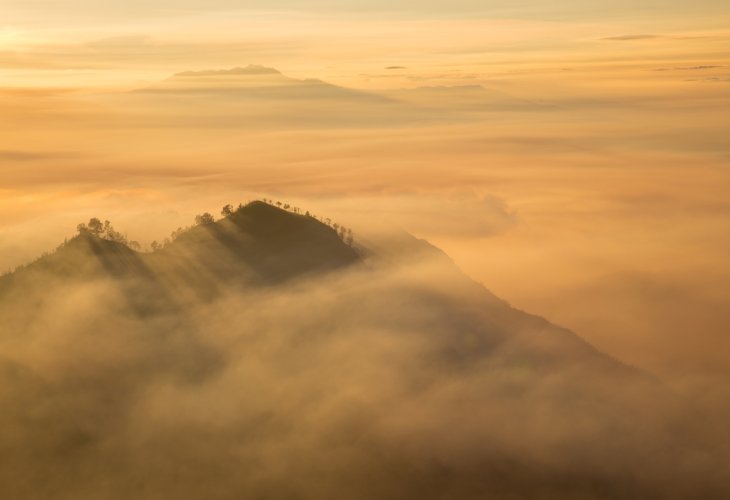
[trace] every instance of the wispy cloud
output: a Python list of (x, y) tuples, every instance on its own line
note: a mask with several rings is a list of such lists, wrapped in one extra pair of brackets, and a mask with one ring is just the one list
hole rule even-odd
[(629, 34), (625, 35), (621, 35), (601, 38), (603, 40), (618, 41), (625, 41), (646, 40), (662, 38), (665, 37), (661, 35), (651, 34)]
[(715, 69), (723, 68), (725, 66), (715, 65), (700, 65), (696, 66), (674, 67), (671, 68), (667, 67), (657, 68), (653, 71), (697, 71)]
[(40, 151), (30, 150), (26, 151), (12, 150), (0, 150), (0, 161), (12, 161), (23, 162), (64, 159), (77, 158), (84, 156), (77, 152), (51, 151)]

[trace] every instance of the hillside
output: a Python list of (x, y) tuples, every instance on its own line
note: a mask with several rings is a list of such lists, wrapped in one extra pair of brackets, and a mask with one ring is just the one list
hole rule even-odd
[(77, 235), (52, 254), (45, 256), (13, 273), (0, 277), (0, 293), (11, 293), (14, 288), (32, 288), (42, 283), (66, 284), (98, 279), (113, 278), (122, 282), (145, 281), (149, 285), (171, 288), (185, 284), (193, 288), (204, 288), (217, 284), (264, 285), (277, 283), (314, 273), (326, 272), (354, 264), (360, 260), (356, 252), (339, 238), (335, 230), (311, 217), (292, 213), (256, 200), (241, 208), (231, 215), (216, 222), (192, 227), (183, 232), (177, 239), (162, 249), (151, 253), (134, 251), (125, 244), (109, 240), (87, 233)]
[(151, 254), (149, 261), (151, 266), (172, 267), (183, 273), (186, 261), (204, 262), (206, 271), (216, 280), (237, 281), (245, 276), (260, 284), (275, 283), (308, 274), (330, 271), (351, 265), (360, 260), (357, 253), (340, 239), (335, 230), (311, 217), (289, 212), (260, 201), (254, 201), (219, 222), (195, 227), (179, 236), (173, 243), (158, 254)]
[(710, 421), (686, 407), (651, 377), (606, 356), (571, 332), (516, 309), (461, 273), (444, 252), (404, 233), (354, 250), (330, 227), (314, 219), (255, 201), (222, 220), (196, 225), (156, 252), (142, 253), (84, 232), (51, 254), (0, 279), (0, 406), (12, 409), (0, 415), (0, 485), (8, 498), (38, 499), (285, 498), (310, 499), (503, 499), (724, 498), (727, 481), (726, 460)]

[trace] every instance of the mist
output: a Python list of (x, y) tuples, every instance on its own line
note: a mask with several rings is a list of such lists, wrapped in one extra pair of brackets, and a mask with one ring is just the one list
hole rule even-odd
[[(730, 403), (730, 315), (730, 223), (728, 6), (714, 0), (650, 3), (506, 2), (317, 2), (151, 1), (120, 4), (82, 0), (7, 1), (0, 27), (0, 405), (0, 494), (11, 499), (186, 498), (727, 498)], [(194, 223), (196, 216), (262, 198), (268, 207), (244, 205), (212, 225)], [(72, 230), (92, 218), (114, 221), (115, 236)], [(275, 212), (273, 199), (289, 205), (289, 213)], [(354, 243), (341, 233), (342, 226), (354, 230)]]
[[(0, 402), (5, 409), (0, 428), (3, 492), (14, 498), (239, 498), (243, 495), (264, 498), (688, 498), (718, 498), (727, 493), (727, 432), (720, 415), (699, 410), (649, 374), (611, 359), (568, 331), (514, 309), (462, 274), (444, 253), (404, 233), (362, 236), (359, 253), (367, 256), (359, 264), (262, 285), (250, 280), (226, 285), (218, 273), (222, 254), (200, 261), (189, 245), (194, 235), (209, 231), (201, 229), (148, 257), (147, 272), (135, 274), (137, 256), (112, 244), (74, 239), (47, 260), (15, 273), (12, 286), (3, 280)], [(183, 280), (154, 265), (177, 259), (196, 270)], [(79, 265), (73, 278), (63, 278), (62, 262)]]
[[(196, 117), (197, 104), (151, 106), (145, 114), (131, 118), (141, 108), (116, 108), (127, 96), (116, 96), (99, 114), (74, 112), (75, 118), (54, 124), (47, 111), (20, 133), (18, 121), (6, 129), (9, 138), (18, 137), (3, 157), (3, 196), (0, 202), (0, 270), (9, 270), (56, 246), (78, 222), (103, 213), (144, 244), (159, 240), (203, 211), (217, 211), (222, 204), (257, 196), (281, 198), (364, 229), (384, 222), (436, 242), (470, 275), (510, 302), (575, 330), (604, 351), (665, 377), (677, 377), (677, 362), (687, 367), (679, 378), (727, 375), (726, 364), (719, 360), (712, 367), (704, 361), (726, 345), (727, 323), (714, 305), (727, 302), (730, 279), (726, 262), (728, 243), (727, 174), (719, 100), (710, 94), (701, 109), (659, 107), (626, 124), (633, 111), (603, 107), (581, 113), (541, 108), (508, 111), (491, 109), (466, 112), (421, 107), (424, 99), (416, 94), (414, 103), (376, 104), (335, 100), (328, 103), (330, 119), (343, 122), (339, 129), (320, 119), (321, 100), (295, 99), (293, 113), (306, 121), (286, 121), (292, 100), (255, 102), (251, 116), (232, 106), (233, 122), (219, 116), (216, 106)], [(701, 336), (691, 334), (695, 323), (667, 320), (661, 282), (683, 290), (692, 299), (667, 309), (697, 318), (714, 317), (703, 324)], [(647, 308), (637, 310), (635, 297), (626, 301), (624, 291), (637, 275), (657, 280), (657, 286), (644, 287), (641, 299)], [(352, 106), (370, 109), (360, 117), (371, 122), (347, 121)], [(705, 122), (706, 132), (686, 134), (684, 122)], [(202, 126), (174, 126), (179, 117), (202, 120)], [(68, 106), (80, 97), (58, 96), (48, 99)], [(262, 110), (275, 108), (256, 130)], [(128, 125), (109, 125), (108, 114)], [(423, 124), (411, 121), (418, 115), (432, 118)], [(461, 90), (450, 93), (447, 102), (460, 98)], [(615, 284), (617, 277), (627, 277), (626, 285)], [(164, 121), (146, 120), (168, 114)]]

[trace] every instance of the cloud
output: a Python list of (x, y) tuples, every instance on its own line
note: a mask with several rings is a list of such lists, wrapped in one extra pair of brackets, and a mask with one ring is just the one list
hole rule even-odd
[[(89, 80), (89, 76), (99, 76), (90, 71), (113, 70), (127, 74), (121, 79), (129, 85), (129, 72), (158, 78), (167, 71), (173, 73), (181, 68), (212, 64), (225, 67), (240, 61), (255, 60), (279, 59), (282, 53), (296, 52), (300, 46), (293, 40), (246, 40), (225, 42), (205, 41), (199, 42), (184, 40), (159, 40), (143, 35), (130, 35), (83, 42), (76, 41), (44, 44), (36, 43), (23, 46), (23, 50), (0, 50), (0, 66), (17, 70), (73, 70), (69, 76), (77, 87), (95, 87)], [(57, 81), (63, 74), (53, 74), (51, 79)], [(79, 80), (79, 72), (84, 76)]]
[(634, 34), (632, 35), (621, 35), (602, 38), (602, 40), (621, 41), (647, 40), (654, 39), (665, 38), (661, 35), (649, 34)]
[(696, 66), (675, 67), (671, 68), (657, 68), (653, 71), (701, 71), (706, 70), (723, 68), (725, 66), (715, 65), (700, 65)]
[[(519, 217), (506, 205), (505, 201), (495, 196), (477, 196), (466, 191), (448, 194), (436, 193), (405, 194), (391, 193), (377, 197), (360, 197), (356, 195), (334, 201), (330, 209), (356, 221), (366, 227), (379, 225), (405, 228), (416, 235), (428, 235), (433, 237), (470, 238), (489, 238), (509, 230), (519, 223)], [(328, 207), (326, 202), (321, 203), (326, 211)]]
[[(565, 331), (510, 308), (458, 273), (444, 256), (413, 239), (382, 241), (384, 258), (350, 271), (276, 287), (228, 289), (209, 301), (191, 300), (178, 310), (150, 310), (141, 318), (128, 305), (126, 283), (107, 279), (55, 281), (36, 274), (37, 281), (18, 296), (4, 296), (0, 306), (5, 328), (0, 333), (0, 402), (7, 411), (0, 413), (0, 476), (5, 492), (15, 498), (54, 499), (62, 496), (155, 499), (171, 496), (183, 500), (203, 497), (386, 498), (482, 498), (494, 490), (522, 498), (590, 498), (634, 494), (647, 498), (680, 498), (700, 492), (706, 499), (726, 491), (722, 443), (724, 427), (709, 417), (690, 412), (650, 380), (614, 364)], [(189, 260), (190, 271), (204, 277), (207, 265)], [(184, 299), (195, 288), (170, 290)], [(133, 283), (136, 298), (147, 291)]]
[(137, 47), (145, 47), (149, 45), (151, 40), (151, 37), (147, 35), (126, 35), (124, 36), (118, 36), (103, 38), (85, 43), (84, 45), (96, 49), (111, 49)]
[(77, 152), (66, 152), (56, 151), (58, 152), (46, 151), (47, 152), (37, 150), (27, 151), (0, 150), (0, 161), (28, 162), (33, 161), (58, 160), (61, 159), (70, 159), (82, 157), (83, 155)]
[[(478, 0), (423, 0), (418, 2), (410, 1), (396, 4), (386, 0), (349, 0), (345, 1), (329, 0), (251, 0), (243, 5), (238, 0), (159, 0), (147, 1), (131, 0), (124, 5), (116, 5), (112, 2), (97, 2), (89, 0), (8, 0), (9, 15), (12, 21), (24, 20), (28, 22), (36, 15), (36, 22), (42, 21), (43, 17), (36, 14), (50, 12), (62, 19), (84, 19), (88, 21), (113, 18), (120, 19), (156, 19), (168, 17), (217, 13), (227, 14), (237, 11), (328, 13), (351, 13), (366, 12), (384, 15), (403, 15), (423, 17), (456, 13), (503, 19), (525, 18), (529, 19), (570, 20), (591, 20), (608, 18), (631, 19), (657, 18), (658, 13), (665, 16), (678, 17), (692, 12), (685, 0), (647, 1), (639, 7), (627, 0), (606, 0), (600, 10), (586, 9), (583, 3), (572, 0), (548, 7), (541, 0), (526, 0), (516, 3), (504, 0), (491, 0), (487, 2)], [(724, 2), (717, 0), (705, 0), (702, 5), (706, 11), (722, 13), (726, 11)]]
[[(372, 106), (344, 106), (341, 101), (294, 103), (249, 100), (239, 107), (224, 97), (217, 101), (194, 95), (181, 119), (179, 95), (170, 106), (158, 95), (135, 107), (118, 95), (26, 89), (4, 90), (0, 93), (5, 156), (0, 201), (0, 269), (5, 270), (55, 246), (80, 221), (102, 214), (132, 229), (134, 238), (149, 242), (192, 220), (195, 213), (216, 212), (222, 204), (262, 195), (299, 200), (298, 204), (354, 222), (369, 218), (385, 220), (437, 241), (473, 276), (492, 286), (514, 303), (571, 325), (571, 300), (557, 308), (549, 297), (581, 297), (581, 280), (625, 270), (651, 268), (660, 273), (707, 263), (697, 274), (705, 287), (730, 281), (716, 270), (724, 269), (727, 227), (726, 165), (728, 152), (725, 85), (666, 83), (664, 75), (648, 71), (658, 64), (633, 66), (621, 51), (611, 65), (575, 64), (569, 79), (531, 64), (531, 53), (513, 52), (510, 65), (492, 64), (458, 72), (440, 67), (419, 71), (432, 87), (461, 83), (461, 75), (474, 76), (487, 92), (457, 88), (409, 93), (413, 106), (431, 106), (428, 113), (402, 116), (392, 107), (378, 116)], [(303, 69), (306, 58), (290, 66), (274, 58), (244, 55), (244, 44), (170, 45), (150, 40), (143, 57), (131, 48), (94, 55), (110, 64), (156, 67), (157, 80), (186, 68), (228, 68), (259, 60), (302, 78), (320, 75), (317, 70)], [(634, 353), (641, 365), (664, 366), (678, 356), (693, 370), (701, 368), (704, 348), (684, 349), (682, 322), (647, 322), (643, 348), (626, 351), (636, 331), (604, 328), (612, 318), (588, 300), (576, 329), (614, 354)], [(470, 96), (493, 97), (492, 89), (556, 105), (511, 107), (499, 114)], [(705, 60), (725, 66), (723, 59), (700, 52), (701, 47), (688, 40), (686, 56), (674, 53), (666, 66), (695, 67)], [(92, 48), (37, 46), (35, 50), (63, 63), (72, 51)], [(195, 64), (184, 58), (191, 54), (201, 58), (229, 57), (233, 64)], [(613, 311), (616, 317), (635, 317), (629, 300)], [(687, 316), (700, 317), (705, 305), (689, 302)], [(381, 68), (394, 57), (390, 52), (387, 58), (355, 64)], [(48, 156), (67, 150), (86, 156), (53, 160)], [(689, 290), (700, 291), (703, 287), (682, 276)], [(651, 310), (674, 306), (657, 300)], [(350, 70), (337, 68), (340, 79)], [(447, 112), (431, 112), (436, 104)], [(397, 78), (398, 71), (382, 72)], [(471, 194), (451, 196), (466, 189)], [(178, 215), (167, 214), (171, 205)]]

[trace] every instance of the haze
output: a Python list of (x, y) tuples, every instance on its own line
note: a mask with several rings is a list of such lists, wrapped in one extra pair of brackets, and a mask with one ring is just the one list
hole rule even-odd
[(77, 222), (104, 217), (146, 247), (206, 211), (217, 213), (223, 204), (264, 197), (280, 199), (340, 221), (366, 235), (401, 229), (438, 245), (468, 275), (511, 304), (573, 330), (602, 352), (650, 373), (716, 415), (730, 409), (730, 265), (730, 6), (723, 1), (581, 2), (431, 0), (422, 2), (171, 0), (141, 2), (0, 0), (0, 272), (27, 263), (73, 235)]

